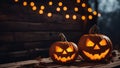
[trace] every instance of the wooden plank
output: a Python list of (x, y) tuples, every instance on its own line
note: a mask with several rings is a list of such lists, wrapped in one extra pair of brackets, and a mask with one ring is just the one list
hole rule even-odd
[(63, 24), (57, 23), (37, 23), (23, 22), (1, 22), (0, 25), (0, 31), (10, 31), (8, 32), (13, 31), (20, 32), (20, 31), (24, 32), (22, 31), (79, 31), (79, 32), (83, 31), (83, 27), (85, 27), (81, 24), (83, 23), (61, 23)]
[[(59, 33), (61, 32), (44, 32), (40, 31), (42, 32), (38, 31), (40, 32), (8, 32), (10, 33), (6, 32), (1, 32), (0, 37), (0, 42), (2, 43), (6, 42), (4, 43), (11, 42), (35, 42), (38, 41), (36, 42), (41, 41), (49, 41), (49, 40), (53, 41), (51, 40), (55, 41), (60, 40)], [(69, 42), (70, 41), (78, 41), (80, 37), (82, 34), (79, 32), (74, 32), (76, 31), (72, 32), (73, 31), (69, 32), (63, 32), (67, 38)]]

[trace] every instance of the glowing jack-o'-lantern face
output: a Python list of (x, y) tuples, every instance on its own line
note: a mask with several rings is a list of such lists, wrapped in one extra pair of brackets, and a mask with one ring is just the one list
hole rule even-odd
[(50, 48), (50, 55), (53, 60), (53, 61), (61, 63), (69, 63), (75, 60), (78, 55), (78, 50), (77, 45), (72, 42), (57, 42), (53, 43), (53, 44)]
[(112, 46), (112, 44), (110, 40), (107, 36), (99, 34), (90, 34), (86, 35), (83, 35), (80, 40), (78, 46), (81, 53), (84, 59), (87, 60), (99, 61), (105, 59), (109, 57), (111, 52)]

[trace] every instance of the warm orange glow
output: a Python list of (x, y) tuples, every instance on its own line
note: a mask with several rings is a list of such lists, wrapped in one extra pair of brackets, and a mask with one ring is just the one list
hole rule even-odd
[(41, 5), (40, 9), (43, 10), (45, 9), (45, 6), (43, 5)]
[(64, 11), (67, 11), (67, 7), (65, 5), (63, 8)]
[(43, 14), (43, 10), (39, 10), (39, 14)]
[(86, 7), (86, 4), (84, 3), (82, 3), (82, 7)]
[(84, 51), (83, 52), (89, 59), (94, 60), (102, 60), (100, 59), (105, 58), (108, 53), (109, 53), (110, 49), (108, 49), (106, 50), (100, 54), (92, 54), (88, 52)]
[(94, 16), (90, 15), (88, 16), (89, 20), (92, 20), (94, 18), (92, 17)]
[(27, 2), (25, 0), (23, 3), (23, 6), (27, 6)]
[(95, 45), (94, 50), (99, 50), (101, 48), (97, 45)]
[(48, 4), (51, 6), (53, 4), (52, 0), (51, 2), (50, 0)]
[(106, 40), (104, 39), (102, 39), (99, 44), (102, 46), (106, 46), (107, 44)]
[(63, 50), (61, 47), (57, 46), (55, 48), (56, 52), (62, 52)]
[(37, 10), (37, 8), (38, 7), (34, 6), (32, 8), (33, 11)]
[(67, 19), (71, 18), (70, 17), (69, 14), (66, 14), (65, 17)]
[(74, 10), (76, 12), (78, 12), (79, 8), (78, 10), (78, 7), (75, 7)]
[(18, 2), (20, 0), (15, 0), (13, 1)]
[(73, 46), (69, 46), (66, 50), (68, 51), (66, 52), (73, 52), (74, 48), (73, 50)]
[(88, 8), (88, 12), (92, 12), (92, 8)]
[(86, 42), (86, 46), (89, 47), (93, 47), (94, 46), (94, 42), (93, 42), (89, 39), (87, 39)]
[(78, 18), (76, 17), (78, 16), (74, 15), (72, 16), (73, 20), (76, 20)]
[(64, 4), (61, 2), (59, 2), (58, 5), (61, 6)]
[(35, 5), (34, 2), (30, 2), (30, 6), (34, 7), (33, 6)]
[(47, 15), (48, 17), (52, 17), (52, 13), (49, 12)]
[(80, 3), (81, 0), (76, 0), (78, 4), (79, 3)]
[(61, 62), (66, 62), (74, 59), (75, 58), (75, 54), (73, 54), (70, 56), (66, 57), (58, 56), (57, 54), (53, 54), (55, 59)]
[(56, 10), (57, 11), (59, 12), (60, 11), (60, 7), (57, 7)]
[(97, 15), (97, 12), (95, 11), (94, 10), (93, 15)]
[(64, 50), (62, 54), (66, 54), (68, 53)]
[(82, 16), (81, 19), (84, 20), (87, 18), (84, 16)]

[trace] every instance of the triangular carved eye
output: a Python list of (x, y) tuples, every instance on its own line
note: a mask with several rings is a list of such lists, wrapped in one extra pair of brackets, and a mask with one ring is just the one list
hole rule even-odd
[(94, 46), (94, 42), (93, 42), (89, 39), (87, 39), (86, 44), (87, 47), (93, 47)]
[(55, 47), (56, 52), (62, 52), (63, 50), (61, 47), (57, 46), (56, 45), (56, 49)]
[(107, 44), (106, 40), (104, 39), (103, 39), (98, 43), (102, 46), (106, 46)]
[(69, 46), (66, 50), (68, 51), (66, 52), (73, 52), (73, 46)]

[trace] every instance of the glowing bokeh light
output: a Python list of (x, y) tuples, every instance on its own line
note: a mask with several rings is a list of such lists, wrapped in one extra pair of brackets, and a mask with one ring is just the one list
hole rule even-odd
[(76, 0), (77, 3), (80, 3), (81, 0)]
[(61, 6), (64, 4), (61, 2), (59, 2), (58, 5)]
[(57, 6), (56, 11), (60, 12), (60, 7), (58, 7)]
[(87, 18), (84, 16), (82, 16), (81, 19), (84, 20)]
[(43, 14), (43, 10), (39, 10), (39, 14)]
[(75, 7), (74, 10), (76, 12), (80, 11), (79, 10), (78, 7)]
[(92, 12), (92, 8), (88, 8), (88, 12)]
[(25, 0), (23, 3), (23, 6), (27, 6), (27, 2)]
[(93, 15), (97, 15), (97, 12), (95, 11), (93, 11)]
[(86, 7), (86, 4), (84, 3), (82, 3), (82, 7)]
[(13, 1), (18, 2), (20, 0), (15, 0)]
[(33, 11), (37, 10), (37, 8), (38, 7), (34, 6), (32, 8)]
[(78, 16), (74, 15), (72, 16), (73, 20), (76, 20), (78, 18), (76, 17)]
[(71, 18), (70, 17), (69, 14), (66, 14), (65, 17), (67, 19)]
[(47, 15), (48, 17), (52, 17), (52, 13), (50, 11)]
[(67, 7), (65, 5), (63, 8), (64, 11), (67, 11)]
[(44, 10), (45, 8), (44, 4), (43, 6), (42, 4), (40, 7), (41, 10)]
[(34, 2), (30, 2), (30, 6), (34, 7), (33, 6), (36, 4)]
[(53, 4), (52, 0), (51, 2), (50, 0), (48, 4), (51, 6)]
[(93, 16), (91, 15), (88, 16), (89, 20), (92, 20)]

